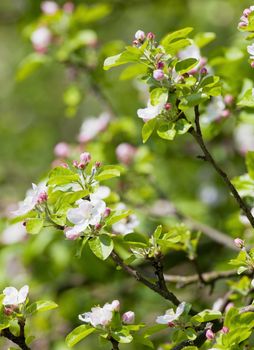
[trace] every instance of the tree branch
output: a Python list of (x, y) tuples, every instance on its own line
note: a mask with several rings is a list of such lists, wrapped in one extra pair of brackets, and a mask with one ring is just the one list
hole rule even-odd
[(20, 328), (20, 332), (19, 336), (15, 336), (10, 330), (9, 328), (8, 328), (1, 330), (0, 335), (1, 336), (6, 338), (14, 343), (20, 347), (20, 349), (25, 350), (31, 350), (30, 347), (27, 346), (25, 336), (25, 320), (23, 319), (19, 319), (18, 323)]
[(197, 143), (198, 143), (204, 154), (205, 158), (205, 160), (209, 162), (220, 176), (223, 180), (227, 186), (237, 202), (239, 206), (243, 211), (247, 217), (253, 228), (254, 228), (254, 218), (250, 210), (244, 201), (241, 197), (236, 189), (230, 180), (225, 172), (221, 169), (212, 156), (206, 146), (204, 142), (202, 133), (200, 125), (200, 115), (198, 106), (195, 106), (194, 110), (195, 112), (195, 122), (196, 130), (195, 128), (191, 128), (189, 132), (190, 132), (195, 139)]

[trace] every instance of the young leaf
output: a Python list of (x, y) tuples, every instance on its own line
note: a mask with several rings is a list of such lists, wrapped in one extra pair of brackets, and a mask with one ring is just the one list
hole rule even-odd
[(41, 300), (36, 302), (35, 302), (29, 306), (28, 307), (26, 310), (26, 313), (29, 315), (31, 315), (37, 312), (43, 312), (57, 308), (58, 306), (55, 302), (51, 301), (47, 301)]
[(153, 132), (153, 131), (155, 128), (157, 122), (156, 118), (154, 118), (150, 120), (145, 123), (142, 129), (142, 135), (143, 143), (145, 143), (150, 137)]
[(192, 27), (188, 27), (181, 29), (168, 34), (162, 39), (161, 44), (163, 46), (168, 46), (171, 42), (177, 40), (175, 39), (180, 39), (184, 38), (190, 33), (194, 30), (193, 29)]
[(108, 258), (112, 251), (114, 247), (112, 239), (107, 235), (105, 234), (103, 234), (99, 236), (91, 239), (90, 241), (89, 239), (89, 244), (90, 248), (97, 257), (102, 260), (106, 260)]
[(45, 219), (39, 218), (28, 218), (30, 219), (26, 219), (26, 231), (30, 234), (38, 234), (41, 230), (43, 228), (44, 220)]
[(95, 331), (95, 328), (94, 328), (89, 325), (81, 325), (73, 330), (72, 332), (68, 334), (65, 340), (66, 343), (68, 347), (72, 347), (79, 342), (84, 339), (89, 335)]
[(176, 70), (178, 74), (183, 74), (189, 71), (198, 64), (198, 60), (194, 58), (188, 58), (177, 62), (176, 67), (175, 65), (175, 70)]
[(175, 123), (164, 123), (166, 124), (162, 124), (157, 131), (157, 133), (161, 138), (172, 141), (174, 138), (176, 134), (175, 125)]
[(206, 322), (217, 319), (220, 319), (221, 317), (222, 316), (220, 311), (206, 309), (191, 318), (191, 321), (194, 322), (203, 323), (201, 322)]

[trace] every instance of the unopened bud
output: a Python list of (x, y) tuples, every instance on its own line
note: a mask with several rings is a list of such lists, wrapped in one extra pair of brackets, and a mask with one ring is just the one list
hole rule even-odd
[(228, 95), (225, 95), (224, 100), (225, 104), (228, 105), (232, 105), (233, 101), (234, 101), (234, 97), (230, 94), (226, 94)]
[(114, 311), (118, 312), (120, 309), (120, 304), (119, 300), (113, 300), (111, 304), (113, 311)]
[(95, 224), (95, 228), (96, 230), (100, 230), (102, 226), (100, 223), (96, 223), (98, 224)]
[(247, 23), (243, 22), (239, 22), (238, 26), (241, 28), (243, 28), (247, 26)]
[(127, 324), (131, 324), (134, 323), (135, 319), (135, 313), (132, 311), (127, 311), (129, 312), (125, 312), (122, 316), (122, 319), (123, 323)]
[(165, 110), (167, 110), (167, 111), (172, 109), (172, 104), (170, 103), (166, 103), (164, 106)]
[(221, 116), (224, 118), (226, 118), (230, 116), (230, 110), (226, 109), (222, 111)]
[(147, 39), (149, 40), (153, 40), (155, 38), (155, 34), (151, 32), (150, 31), (147, 35)]
[(139, 45), (139, 41), (137, 40), (133, 40), (132, 42), (134, 46), (138, 46)]
[(160, 61), (157, 63), (157, 68), (160, 69), (164, 68), (165, 65), (164, 62)]
[(207, 75), (208, 73), (207, 68), (203, 67), (200, 72), (202, 75)]
[(80, 163), (76, 160), (75, 159), (72, 163), (74, 167), (78, 168), (78, 164)]
[(97, 168), (101, 167), (102, 163), (100, 161), (96, 161), (95, 164), (96, 169)]
[(175, 323), (173, 322), (168, 322), (168, 325), (167, 323), (168, 327), (172, 328), (175, 327)]
[(74, 231), (73, 228), (69, 227), (66, 227), (64, 230), (64, 234), (67, 239), (70, 240), (75, 240), (80, 237), (80, 233)]
[(243, 248), (245, 244), (243, 240), (239, 238), (235, 238), (237, 239), (234, 239), (234, 243), (236, 247), (241, 249), (242, 248)]
[(158, 70), (154, 70), (153, 73), (153, 78), (158, 81), (160, 81), (164, 79), (164, 72), (160, 69), (156, 69)]
[(63, 6), (63, 10), (67, 13), (72, 13), (74, 9), (74, 4), (71, 2), (66, 2)]
[(79, 170), (80, 169), (84, 169), (86, 166), (88, 164), (82, 161), (80, 162), (79, 162), (77, 166)]
[(215, 336), (214, 332), (210, 329), (209, 328), (206, 332), (206, 334), (205, 334), (207, 339), (209, 340), (213, 340), (215, 337)]
[(47, 193), (45, 192), (41, 192), (38, 197), (37, 202), (39, 204), (40, 204), (47, 201), (48, 197)]
[(91, 160), (91, 156), (89, 152), (83, 152), (82, 154), (81, 152), (80, 159), (81, 161), (85, 163), (89, 163)]
[(12, 307), (6, 307), (8, 306), (4, 307), (4, 311), (3, 309), (5, 315), (8, 316), (12, 315), (12, 314), (14, 310), (14, 308)]
[(69, 146), (68, 144), (64, 142), (61, 142), (57, 144), (56, 145), (54, 149), (54, 153), (56, 157), (65, 158), (67, 158), (69, 156), (70, 152)]
[(221, 333), (226, 334), (229, 332), (229, 328), (225, 326), (223, 326), (222, 330), (221, 328)]
[(104, 216), (105, 218), (109, 216), (111, 212), (111, 209), (107, 207), (104, 212)]
[(250, 65), (251, 65), (252, 68), (254, 68), (254, 61), (252, 61)]
[(138, 30), (135, 34), (135, 39), (142, 42), (145, 40), (146, 36), (144, 31), (140, 30)]
[(249, 8), (246, 8), (243, 12), (243, 16), (248, 17), (250, 15), (251, 11)]

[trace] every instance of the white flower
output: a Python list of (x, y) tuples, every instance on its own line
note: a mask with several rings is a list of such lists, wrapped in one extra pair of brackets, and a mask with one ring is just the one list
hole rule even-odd
[(202, 59), (201, 58), (201, 55), (200, 50), (197, 45), (193, 44), (192, 44), (181, 50), (180, 51), (178, 54), (178, 55), (181, 60), (189, 58), (194, 58), (198, 60)]
[(14, 287), (6, 287), (3, 291), (3, 293), (5, 296), (2, 303), (4, 305), (17, 305), (21, 304), (25, 302), (29, 291), (29, 287), (28, 285), (24, 285), (19, 291)]
[(135, 33), (135, 39), (140, 41), (144, 41), (144, 40), (146, 36), (144, 32), (145, 31), (139, 30)]
[(43, 3), (42, 1), (41, 8), (42, 12), (48, 15), (53, 15), (57, 12), (59, 8), (57, 3), (53, 1), (44, 1)]
[(252, 59), (254, 59), (254, 44), (247, 46), (247, 50), (250, 55), (250, 59), (254, 60)]
[(84, 322), (86, 323), (90, 323), (93, 327), (100, 326), (106, 326), (111, 322), (113, 315), (113, 311), (118, 311), (119, 305), (119, 301), (115, 300), (111, 304), (107, 303), (102, 307), (98, 306), (91, 309), (91, 312), (87, 312), (83, 314), (79, 315), (79, 319)]
[(47, 192), (47, 187), (44, 182), (37, 185), (33, 184), (32, 185), (32, 189), (28, 190), (25, 198), (24, 201), (19, 203), (19, 207), (18, 210), (14, 211), (13, 214), (15, 216), (20, 216), (25, 214), (34, 209), (36, 205), (40, 202), (43, 197), (45, 198), (45, 196)]
[[(115, 233), (125, 235), (133, 232), (135, 228), (139, 225), (139, 221), (136, 215), (134, 214), (132, 214), (125, 218), (124, 218), (112, 225), (112, 228)], [(124, 210), (126, 209), (126, 205), (123, 203), (119, 203), (116, 208), (118, 210)]]
[(46, 27), (40, 27), (34, 31), (31, 36), (31, 40), (34, 47), (37, 51), (44, 51), (49, 45), (51, 41), (52, 36), (50, 30)]
[(173, 309), (171, 309), (167, 310), (165, 314), (165, 315), (157, 317), (156, 322), (160, 324), (167, 324), (176, 320), (183, 314), (186, 304), (187, 303), (183, 302), (178, 306), (175, 313)]
[(90, 199), (93, 200), (97, 199), (101, 199), (101, 200), (106, 198), (110, 195), (111, 191), (109, 187), (105, 186), (99, 186), (97, 190), (94, 193), (90, 194)]
[(226, 106), (222, 97), (220, 96), (215, 96), (217, 97), (213, 97), (212, 101), (208, 104), (206, 111), (203, 115), (202, 113), (202, 122), (208, 124), (218, 119), (222, 116), (224, 109), (225, 111)]
[(9, 226), (4, 230), (3, 231), (1, 235), (1, 243), (8, 245), (9, 244), (13, 244), (21, 241), (24, 240), (27, 234), (26, 228), (25, 227), (22, 222), (18, 222)]
[(105, 202), (101, 200), (96, 198), (92, 198), (91, 201), (86, 200), (82, 200), (77, 201), (78, 206), (77, 208), (69, 209), (67, 213), (67, 217), (70, 222), (75, 225), (68, 231), (69, 236), (73, 232), (77, 234), (83, 231), (90, 225), (95, 225), (99, 223), (103, 214), (104, 214), (106, 207)]
[(236, 127), (234, 134), (235, 144), (236, 142), (236, 147), (240, 153), (244, 154), (248, 152), (249, 151), (254, 151), (254, 125), (245, 123), (241, 123), (240, 125)]
[(78, 138), (79, 142), (87, 142), (91, 140), (96, 137), (99, 133), (105, 130), (109, 123), (111, 119), (110, 113), (104, 112), (98, 118), (92, 117), (85, 120), (82, 125), (80, 131)]
[(146, 108), (142, 109), (138, 109), (137, 113), (139, 118), (141, 118), (146, 122), (160, 115), (164, 108), (165, 102), (167, 101), (163, 100), (161, 101), (156, 105), (154, 106), (152, 105), (150, 100), (149, 100)]

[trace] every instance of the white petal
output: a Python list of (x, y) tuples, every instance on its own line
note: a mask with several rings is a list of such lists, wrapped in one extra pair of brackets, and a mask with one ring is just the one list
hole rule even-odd
[(177, 307), (176, 312), (176, 316), (179, 317), (184, 311), (186, 304), (187, 303), (183, 302)]
[(29, 287), (30, 286), (26, 285), (24, 286), (19, 290), (18, 295), (18, 304), (24, 303), (27, 297), (29, 291)]
[(83, 214), (79, 208), (72, 208), (74, 209), (69, 209), (67, 213), (67, 217), (70, 222), (74, 224), (81, 224), (83, 222), (84, 218)]
[(5, 297), (3, 300), (2, 304), (5, 305), (17, 305), (18, 303), (18, 290), (16, 288), (12, 287), (8, 287), (3, 290), (3, 295), (4, 293)]

